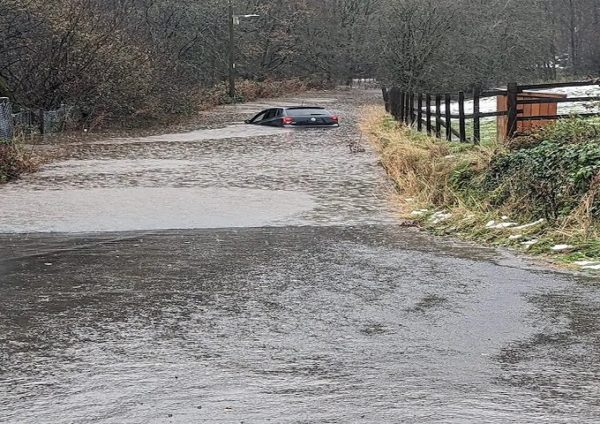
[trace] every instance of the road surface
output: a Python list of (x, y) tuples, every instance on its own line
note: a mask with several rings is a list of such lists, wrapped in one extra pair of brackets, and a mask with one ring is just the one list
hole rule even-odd
[[(206, 116), (222, 122), (190, 133), (71, 142), (66, 159), (46, 166), (42, 171), (0, 189), (0, 423), (597, 423), (600, 419), (600, 290), (596, 280), (537, 268), (508, 253), (426, 235), (400, 225), (389, 199), (391, 188), (373, 153), (355, 126), (359, 107), (379, 100), (374, 90), (314, 94), (281, 102), (322, 103), (340, 115), (344, 126), (338, 130), (293, 130), (250, 127), (237, 123), (263, 105), (228, 107)], [(350, 153), (350, 143), (362, 143), (366, 152)]]

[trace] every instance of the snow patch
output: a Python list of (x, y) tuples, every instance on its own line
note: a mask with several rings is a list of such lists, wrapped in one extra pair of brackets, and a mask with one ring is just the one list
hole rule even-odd
[(513, 227), (513, 230), (520, 230), (525, 229), (539, 225), (543, 224), (545, 221), (545, 219), (540, 219), (540, 220), (530, 223), (522, 225), (515, 227)]
[(560, 245), (556, 245), (551, 248), (551, 251), (556, 252), (560, 252), (571, 251), (576, 248), (575, 247), (575, 246), (564, 244), (558, 244)]
[(433, 224), (437, 224), (445, 221), (452, 217), (451, 213), (440, 212), (436, 212), (431, 216), (430, 221)]
[(538, 239), (534, 239), (529, 241), (523, 242), (520, 244), (522, 245), (527, 249), (528, 249), (532, 246), (538, 243), (539, 241)]
[(600, 262), (596, 261), (577, 261), (573, 263), (575, 264), (575, 265), (583, 267), (596, 266), (596, 265), (600, 266)]
[(517, 224), (518, 223), (510, 222), (497, 222), (493, 220), (486, 224), (486, 228), (493, 229), (502, 229), (516, 226)]

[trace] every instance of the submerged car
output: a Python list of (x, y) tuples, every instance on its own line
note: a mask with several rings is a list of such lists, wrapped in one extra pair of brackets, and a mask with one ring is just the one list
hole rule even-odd
[(281, 127), (339, 127), (339, 120), (338, 116), (321, 107), (311, 106), (294, 106), (290, 107), (280, 107), (267, 109), (260, 112), (251, 119), (244, 121), (248, 124), (265, 125)]

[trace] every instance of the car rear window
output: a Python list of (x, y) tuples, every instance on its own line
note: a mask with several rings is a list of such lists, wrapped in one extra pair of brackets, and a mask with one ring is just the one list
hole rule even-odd
[(327, 115), (331, 114), (326, 110), (317, 108), (304, 108), (300, 109), (287, 109), (287, 115), (293, 117), (301, 117), (320, 116)]

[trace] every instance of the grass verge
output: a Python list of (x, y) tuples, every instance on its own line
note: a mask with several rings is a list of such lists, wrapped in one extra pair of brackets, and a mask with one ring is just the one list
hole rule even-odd
[(363, 112), (362, 129), (367, 134), (380, 155), (382, 164), (398, 189), (403, 217), (420, 222), (421, 226), (437, 234), (450, 234), (492, 245), (505, 246), (543, 256), (562, 266), (592, 270), (600, 268), (600, 132), (594, 124), (576, 119), (562, 121), (531, 136), (519, 138), (505, 145), (490, 138), (480, 146), (436, 140), (397, 123), (379, 107), (370, 107)]
[(41, 164), (41, 160), (33, 155), (32, 151), (26, 148), (21, 140), (18, 139), (13, 141), (7, 142), (0, 141), (0, 184), (3, 184), (18, 178), (22, 174), (36, 171)]

